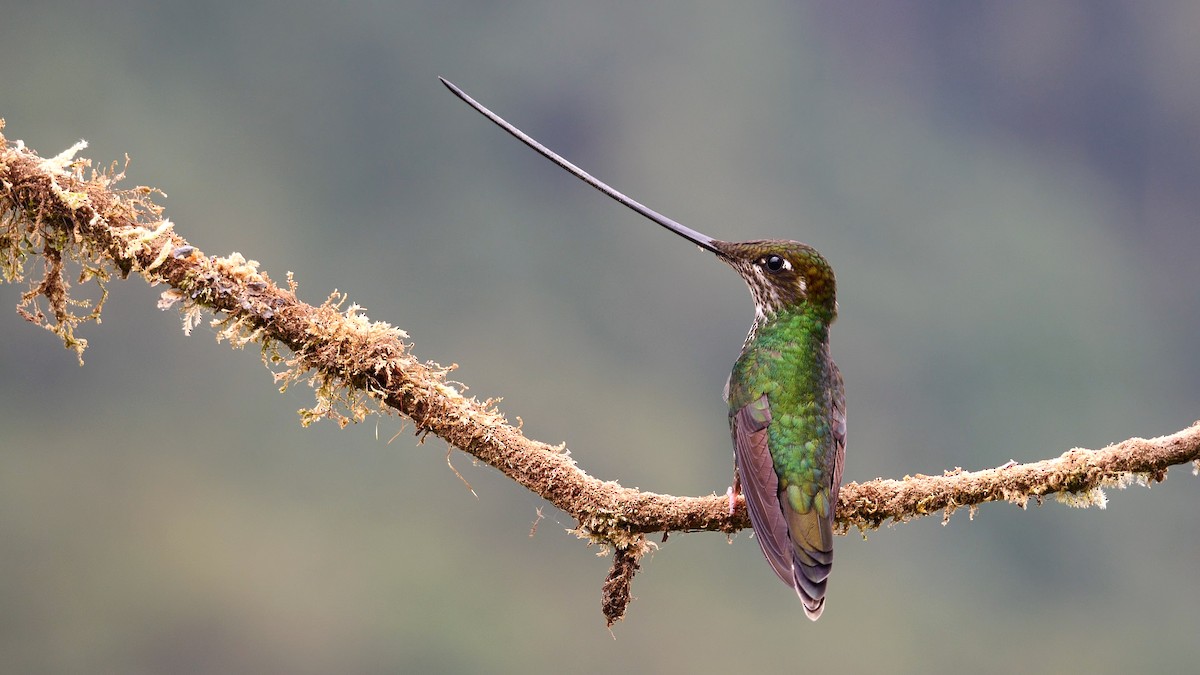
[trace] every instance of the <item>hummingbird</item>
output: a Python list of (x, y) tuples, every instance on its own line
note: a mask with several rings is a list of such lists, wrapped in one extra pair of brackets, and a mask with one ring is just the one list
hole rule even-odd
[(775, 574), (796, 592), (809, 619), (816, 621), (823, 613), (828, 577), (832, 566), (833, 528), (845, 456), (846, 412), (843, 379), (829, 352), (829, 329), (837, 315), (834, 273), (825, 258), (810, 245), (784, 240), (720, 241), (691, 229), (637, 202), (577, 167), (480, 104), (451, 82), (439, 78), (452, 93), (535, 151), (614, 200), (716, 256), (734, 269), (747, 284), (755, 302), (755, 317), (724, 389), (734, 450), (734, 482), (727, 492), (731, 516), (739, 493), (743, 494), (756, 539)]

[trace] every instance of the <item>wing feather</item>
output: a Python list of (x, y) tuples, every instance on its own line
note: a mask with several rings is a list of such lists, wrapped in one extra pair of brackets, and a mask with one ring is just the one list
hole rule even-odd
[(832, 442), (826, 456), (826, 466), (833, 466), (830, 495), (833, 511), (836, 511), (842, 480), (846, 448), (846, 426), (847, 414), (843, 378), (837, 365), (830, 359), (831, 379), (829, 409), (829, 414), (832, 431)]
[(764, 555), (779, 578), (789, 585), (793, 585), (792, 560), (792, 543), (789, 536), (789, 529), (778, 496), (778, 480), (768, 446), (768, 428), (771, 418), (767, 396), (763, 396), (740, 409), (731, 419), (736, 462), (743, 493), (755, 535)]
[(743, 406), (731, 418), (736, 463), (750, 518), (762, 552), (779, 578), (794, 588), (802, 601), (807, 615), (814, 620), (822, 614), (827, 580), (832, 564), (834, 519), (844, 464), (846, 419), (842, 376), (831, 360), (829, 399), (825, 401), (831, 427), (831, 437), (825, 457), (826, 483), (819, 488), (829, 500), (824, 509), (813, 508), (802, 513), (794, 509), (781, 488), (768, 445), (768, 431), (772, 417), (768, 398), (765, 394)]

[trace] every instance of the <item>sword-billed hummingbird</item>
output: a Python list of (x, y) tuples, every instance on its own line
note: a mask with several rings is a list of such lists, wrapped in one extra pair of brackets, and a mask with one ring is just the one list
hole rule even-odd
[(756, 305), (755, 319), (725, 387), (735, 458), (734, 486), (728, 490), (732, 514), (737, 492), (743, 492), (754, 531), (764, 555), (779, 578), (796, 591), (809, 618), (816, 621), (823, 611), (827, 580), (832, 564), (833, 526), (844, 460), (846, 412), (842, 377), (829, 352), (828, 331), (837, 314), (834, 273), (822, 255), (809, 245), (787, 240), (720, 241), (686, 227), (628, 197), (564, 159), (468, 96), (458, 86), (439, 78), (454, 94), (519, 140), (580, 179), (629, 208), (712, 253), (739, 273), (749, 286)]

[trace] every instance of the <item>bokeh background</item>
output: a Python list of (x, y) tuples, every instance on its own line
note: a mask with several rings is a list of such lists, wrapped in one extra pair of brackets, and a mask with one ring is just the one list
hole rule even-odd
[[(1192, 2), (794, 3), (312, 2), (116, 2), (10, 2), (0, 14), (0, 109), (8, 135), (52, 156), (82, 137), (101, 164), (131, 155), (130, 183), (159, 186), (178, 231), (210, 255), (241, 251), (278, 280), (293, 270), (303, 299), (319, 303), (334, 288), (411, 334), (418, 357), (461, 366), (455, 376), (548, 443), (566, 442), (584, 469), (630, 486), (679, 494), (724, 492), (732, 460), (720, 390), (753, 315), (749, 295), (733, 272), (570, 178), (493, 127), (440, 87), (441, 74), (587, 169), (685, 224), (722, 239), (797, 238), (820, 248), (839, 274), (841, 317), (831, 334), (850, 400), (847, 481), (985, 467), (1178, 430), (1200, 417), (1200, 79), (1200, 6)], [(826, 617), (812, 625), (745, 535), (677, 534), (643, 565), (627, 620), (606, 632), (598, 605), (607, 562), (564, 531), (573, 521), (459, 452), (450, 457), (480, 495), (476, 500), (446, 465), (441, 442), (416, 443), (395, 418), (302, 430), (295, 412), (313, 399), (303, 387), (279, 394), (254, 349), (232, 353), (206, 325), (185, 338), (177, 314), (154, 309), (159, 289), (117, 281), (102, 325), (87, 327), (86, 365), (9, 310), (0, 332), (0, 670), (6, 672), (239, 673), (678, 672), (1181, 672), (1200, 662), (1198, 480), (1181, 468), (1163, 485), (1110, 492), (1108, 510), (991, 505), (942, 525), (936, 517), (840, 541)], [(12, 307), (22, 288), (0, 286), (0, 305)]]

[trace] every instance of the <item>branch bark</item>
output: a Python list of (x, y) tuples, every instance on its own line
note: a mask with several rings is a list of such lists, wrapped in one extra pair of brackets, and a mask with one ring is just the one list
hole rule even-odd
[[(603, 585), (603, 610), (610, 625), (623, 616), (630, 599), (630, 584), (651, 533), (683, 531), (733, 532), (750, 526), (742, 501), (731, 515), (724, 495), (680, 497), (632, 489), (591, 476), (578, 467), (565, 449), (527, 438), (505, 419), (492, 402), (463, 397), (445, 378), (451, 368), (417, 360), (404, 332), (385, 323), (370, 321), (336, 292), (323, 305), (310, 305), (296, 298), (294, 281), (282, 288), (241, 255), (206, 256), (179, 235), (153, 199), (156, 191), (150, 188), (118, 189), (114, 184), (124, 176), (114, 165), (105, 171), (93, 171), (89, 161), (73, 158), (83, 144), (49, 160), (0, 134), (0, 265), (7, 281), (24, 281), (29, 260), (42, 258), (43, 276), (30, 284), (17, 310), (23, 317), (56, 333), (80, 355), (87, 343), (73, 335), (77, 325), (98, 317), (111, 274), (124, 278), (135, 271), (153, 285), (167, 284), (159, 307), (181, 306), (186, 331), (199, 321), (201, 309), (215, 313), (219, 336), (237, 346), (261, 342), (265, 359), (285, 385), (306, 379), (317, 390), (317, 405), (303, 416), (304, 423), (327, 416), (342, 424), (363, 419), (376, 406), (409, 417), (420, 434), (431, 433), (489, 465), (576, 519), (580, 536), (614, 549), (614, 564)], [(836, 513), (841, 534), (854, 526), (863, 531), (939, 512), (947, 520), (956, 509), (1001, 500), (1021, 505), (1052, 493), (1071, 505), (1104, 505), (1102, 488), (1163, 481), (1169, 466), (1200, 460), (1199, 423), (1176, 433), (1149, 440), (1133, 438), (1097, 451), (1073, 449), (1055, 458), (972, 472), (955, 469), (937, 477), (920, 475), (843, 485)], [(72, 308), (88, 304), (72, 299), (66, 279), (67, 260), (81, 268), (80, 281), (96, 281), (102, 288), (101, 300), (81, 317)]]

